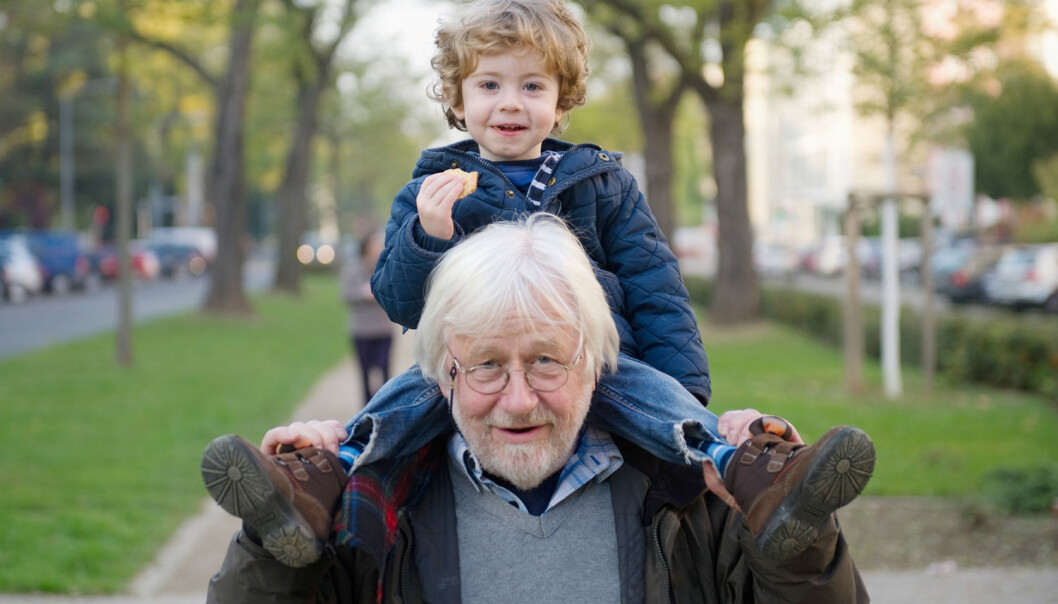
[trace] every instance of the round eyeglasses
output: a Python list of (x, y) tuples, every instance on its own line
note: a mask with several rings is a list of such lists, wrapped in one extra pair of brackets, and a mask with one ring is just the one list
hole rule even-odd
[(523, 372), (529, 387), (538, 392), (547, 393), (559, 389), (567, 382), (569, 370), (576, 366), (583, 356), (582, 352), (567, 366), (547, 357), (541, 356), (531, 362), (528, 368), (511, 370), (507, 366), (494, 362), (490, 362), (466, 368), (452, 355), (454, 368), (464, 375), (467, 385), (473, 390), (481, 394), (495, 394), (504, 389), (510, 380), (510, 374), (514, 372)]

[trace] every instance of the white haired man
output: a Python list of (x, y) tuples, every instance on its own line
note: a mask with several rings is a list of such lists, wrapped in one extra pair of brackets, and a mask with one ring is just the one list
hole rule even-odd
[[(234, 507), (230, 499), (217, 501), (244, 519), (244, 529), (232, 540), (222, 570), (210, 581), (209, 602), (574, 602), (865, 602), (869, 599), (832, 512), (860, 493), (874, 466), (871, 439), (853, 427), (836, 428), (808, 448), (787, 422), (749, 410), (725, 413), (720, 424), (739, 449), (723, 482), (711, 466), (696, 467), (670, 464), (585, 422), (597, 378), (616, 363), (618, 338), (605, 297), (579, 242), (556, 217), (538, 214), (517, 223), (497, 223), (471, 236), (447, 253), (432, 276), (414, 350), (424, 375), (437, 382), (449, 402), (454, 429), (412, 455), (363, 465), (343, 485), (334, 452), (346, 432), (338, 421), (297, 424), (268, 431), (259, 450), (236, 437), (220, 437), (207, 449), (202, 471), (225, 476), (226, 491), (256, 494)], [(327, 534), (329, 545), (318, 561), (294, 569), (276, 560), (260, 542), (286, 531)], [(303, 438), (315, 445), (276, 457), (264, 454)], [(333, 526), (320, 519), (341, 499)], [(770, 552), (760, 546), (776, 541), (788, 545)], [(319, 484), (326, 473), (328, 487), (314, 491), (304, 485)], [(209, 457), (228, 460), (218, 468), (205, 461)]]

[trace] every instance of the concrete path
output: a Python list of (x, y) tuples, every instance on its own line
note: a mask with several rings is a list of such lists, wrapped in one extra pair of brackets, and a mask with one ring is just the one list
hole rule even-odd
[[(229, 541), (239, 526), (239, 520), (230, 516), (207, 497), (203, 500), (200, 514), (185, 523), (160, 551), (155, 559), (130, 584), (125, 595), (92, 597), (17, 595), (0, 595), (0, 604), (201, 604), (204, 600), (209, 577), (219, 568)], [(1008, 568), (962, 569), (943, 564), (919, 571), (866, 571), (863, 576), (873, 601), (882, 604), (988, 604), (1014, 602), (1021, 604), (1055, 604), (1058, 600), (1058, 568)], [(344, 421), (361, 406), (359, 376), (348, 359), (324, 374), (298, 407), (291, 420), (336, 418)], [(409, 366), (411, 361), (411, 333), (399, 337), (395, 342), (393, 367), (397, 370)]]

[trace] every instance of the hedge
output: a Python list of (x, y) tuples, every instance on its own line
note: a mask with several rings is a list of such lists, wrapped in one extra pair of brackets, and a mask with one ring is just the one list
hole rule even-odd
[[(935, 316), (937, 374), (955, 381), (1015, 389), (1039, 394), (1058, 402), (1058, 317), (1017, 316), (998, 313), (988, 317), (971, 317), (956, 312)], [(788, 288), (766, 286), (761, 289), (761, 311), (765, 318), (793, 326), (815, 338), (840, 348), (843, 344), (843, 299)], [(921, 315), (915, 310), (905, 306), (900, 311), (900, 360), (907, 365), (922, 365)], [(874, 358), (880, 355), (880, 307), (866, 303), (863, 311), (865, 352)], [(709, 280), (692, 276), (685, 279), (691, 300), (707, 308), (712, 284)]]

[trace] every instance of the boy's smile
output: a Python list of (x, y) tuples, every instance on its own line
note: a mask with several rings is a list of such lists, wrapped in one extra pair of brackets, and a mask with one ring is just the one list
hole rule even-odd
[(475, 70), (462, 81), (463, 107), (451, 108), (456, 116), (465, 121), (468, 132), (478, 144), (482, 158), (492, 161), (510, 161), (536, 158), (540, 156), (542, 143), (552, 132), (563, 114), (557, 107), (560, 82), (557, 75), (548, 70), (539, 51), (523, 48), (516, 48), (497, 54), (480, 56)]

